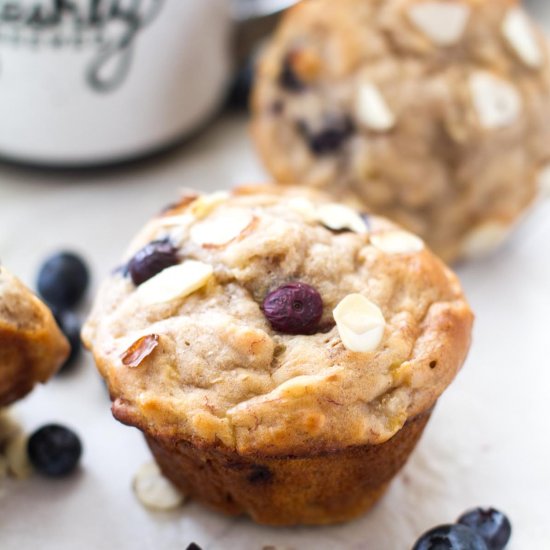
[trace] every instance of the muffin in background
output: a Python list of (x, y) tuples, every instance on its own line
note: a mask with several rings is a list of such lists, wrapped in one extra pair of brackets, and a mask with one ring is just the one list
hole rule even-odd
[(459, 370), (469, 349), (472, 315), (455, 275), (413, 235), (378, 217), (364, 216), (319, 194), (291, 188), (260, 186), (206, 195), (190, 194), (147, 224), (126, 253), (124, 266), (103, 283), (82, 335), (108, 385), (116, 419), (142, 430), (165, 476), (186, 493), (224, 513), (250, 515), (256, 522), (275, 525), (321, 524), (345, 521), (363, 513), (380, 497), (417, 442), (437, 400)]
[(69, 344), (57, 325), (51, 312), (39, 299), (4, 267), (0, 266), (0, 407), (5, 407), (28, 394), (37, 383), (44, 383), (58, 370), (69, 355)]
[(299, 183), (326, 190), (339, 199), (388, 217), (424, 238), (436, 253), (448, 261), (482, 255), (503, 242), (516, 222), (536, 196), (538, 175), (550, 158), (550, 78), (547, 42), (515, 0), (489, 1), (467, 0), (305, 0), (287, 13), (260, 62), (253, 99), (253, 136), (266, 166), (279, 183)]

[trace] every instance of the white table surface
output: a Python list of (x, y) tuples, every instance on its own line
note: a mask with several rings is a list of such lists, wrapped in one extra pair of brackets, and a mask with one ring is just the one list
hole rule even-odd
[[(171, 513), (152, 513), (143, 509), (132, 493), (131, 480), (138, 467), (150, 456), (139, 433), (112, 420), (107, 395), (88, 355), (74, 375), (52, 380), (14, 408), (29, 432), (46, 422), (57, 421), (73, 426), (82, 437), (85, 449), (80, 473), (66, 480), (52, 481), (35, 477), (25, 482), (7, 482), (0, 490), (0, 549), (5, 550), (106, 550), (185, 549), (192, 540), (206, 549), (261, 550), (264, 545), (305, 550), (341, 549), (408, 550), (421, 532), (441, 522), (449, 522), (469, 506), (494, 505), (509, 513), (515, 530), (510, 550), (550, 550), (550, 442), (548, 436), (550, 363), (550, 201), (540, 201), (506, 247), (485, 260), (463, 266), (458, 270), (477, 316), (474, 345), (465, 369), (442, 399), (416, 453), (381, 502), (367, 517), (343, 526), (327, 528), (272, 529), (255, 526), (246, 519), (226, 519), (193, 503)], [(160, 160), (122, 170), (82, 177), (38, 174), (0, 166), (0, 258), (31, 286), (42, 257), (62, 247), (82, 251), (93, 269), (94, 286), (117, 264), (120, 254), (136, 230), (183, 186), (211, 190), (238, 183), (264, 180), (248, 140), (245, 120), (226, 116), (189, 145)]]

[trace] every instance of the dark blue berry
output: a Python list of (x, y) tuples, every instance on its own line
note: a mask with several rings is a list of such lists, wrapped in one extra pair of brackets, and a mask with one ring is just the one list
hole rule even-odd
[(483, 538), (473, 530), (468, 527), (461, 525), (444, 525), (435, 528), (424, 534), (416, 543), (412, 550), (489, 550)]
[(164, 240), (151, 242), (135, 254), (128, 264), (128, 271), (133, 282), (137, 287), (164, 270), (181, 262), (177, 250), (169, 241)]
[(69, 342), (71, 350), (68, 358), (61, 368), (60, 373), (64, 373), (70, 371), (76, 364), (81, 354), (82, 348), (80, 336), (81, 328), (81, 323), (79, 317), (71, 311), (61, 310), (55, 313), (55, 318), (58, 325)]
[(323, 312), (323, 303), (320, 294), (312, 287), (304, 283), (296, 282), (282, 286), (267, 295), (261, 308), (274, 330), (287, 334), (312, 334), (316, 332)]
[(202, 550), (200, 546), (195, 543), (190, 543), (186, 550)]
[(288, 91), (296, 93), (303, 91), (306, 87), (305, 83), (297, 76), (292, 66), (292, 53), (285, 58), (282, 67), (281, 72), (279, 76), (279, 83), (281, 87)]
[(311, 151), (318, 156), (324, 156), (337, 152), (354, 133), (354, 127), (353, 123), (349, 117), (335, 118), (329, 119), (325, 127), (315, 133), (310, 131), (306, 124), (300, 122), (298, 125), (299, 130), (306, 140)]
[(75, 469), (79, 462), (82, 452), (82, 446), (78, 436), (68, 428), (58, 425), (51, 424), (43, 427), (36, 431), (30, 438), (28, 444), (28, 453), (30, 461), (38, 472), (49, 477), (62, 477), (71, 473)]
[(37, 285), (39, 293), (50, 306), (61, 309), (66, 309), (77, 305), (84, 295), (87, 289), (89, 282), (89, 272), (85, 263), (80, 257), (73, 253), (69, 252), (61, 252), (49, 258), (43, 265), (39, 272)]
[(492, 508), (485, 509), (481, 508), (476, 508), (465, 513), (459, 518), (458, 523), (470, 527), (480, 534), (484, 538), (489, 550), (503, 550), (510, 540), (512, 529), (509, 519), (501, 512)]
[(249, 106), (250, 97), (255, 75), (255, 60), (254, 56), (250, 56), (240, 68), (235, 75), (233, 82), (231, 86), (227, 101), (227, 107), (238, 110), (247, 110)]

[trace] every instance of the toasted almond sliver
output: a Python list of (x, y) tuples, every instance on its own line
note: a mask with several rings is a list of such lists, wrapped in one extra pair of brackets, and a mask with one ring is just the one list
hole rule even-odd
[(143, 465), (138, 471), (133, 481), (133, 488), (136, 495), (141, 503), (148, 508), (156, 510), (168, 511), (180, 507), (185, 501), (185, 496), (177, 490), (171, 482), (163, 476), (157, 464), (153, 462)]
[(543, 62), (543, 54), (538, 42), (534, 31), (528, 18), (523, 9), (516, 7), (509, 9), (503, 21), (502, 28), (502, 32), (505, 38), (521, 60), (528, 66), (534, 68), (538, 68), (542, 66)]
[(360, 234), (368, 234), (368, 226), (361, 216), (354, 210), (346, 206), (334, 203), (320, 205), (317, 211), (317, 220), (330, 229), (337, 231), (342, 230), (350, 230)]
[(409, 8), (408, 15), (413, 24), (436, 44), (443, 46), (450, 46), (460, 41), (463, 35), (470, 16), (471, 10), (469, 6), (461, 2), (439, 1), (427, 1), (416, 3)]
[(189, 211), (198, 219), (203, 219), (215, 210), (219, 206), (228, 200), (230, 196), (230, 193), (225, 191), (221, 191), (209, 194), (202, 195), (189, 205)]
[(470, 78), (470, 87), (475, 108), (482, 126), (489, 129), (505, 127), (514, 123), (519, 117), (522, 107), (522, 100), (516, 88), (510, 83), (486, 71), (477, 71)]
[(9, 471), (16, 479), (26, 479), (32, 475), (33, 468), (28, 457), (27, 447), (28, 437), (24, 434), (19, 434), (7, 442), (5, 450), (5, 456), (8, 466)]
[(395, 124), (396, 120), (394, 115), (380, 91), (374, 84), (366, 82), (360, 85), (358, 90), (356, 104), (356, 114), (359, 121), (366, 127), (371, 130), (384, 132), (391, 129)]
[(192, 260), (188, 260), (180, 264), (166, 269), (161, 272), (138, 287), (137, 293), (144, 304), (150, 305), (168, 302), (178, 299), (182, 299), (205, 286), (213, 274), (213, 270), (212, 266), (199, 261)]
[(155, 333), (150, 335), (143, 336), (136, 341), (126, 350), (122, 356), (122, 363), (127, 366), (134, 368), (139, 366), (156, 348), (159, 344), (159, 336)]
[(226, 212), (222, 215), (207, 219), (193, 226), (190, 231), (190, 239), (195, 243), (201, 246), (222, 246), (232, 241), (238, 237), (251, 225), (254, 220), (254, 216), (250, 211), (243, 209), (235, 209)]
[(22, 432), (22, 427), (16, 422), (10, 414), (8, 409), (0, 410), (0, 448), (8, 441), (17, 435)]
[(369, 352), (375, 350), (381, 342), (383, 337), (386, 323), (383, 315), (379, 307), (361, 294), (350, 294), (343, 299), (333, 311), (334, 318), (336, 322), (343, 345), (350, 351), (359, 352)]
[(370, 240), (373, 245), (378, 249), (388, 254), (407, 254), (416, 253), (422, 251), (425, 247), (423, 240), (409, 232), (401, 230), (394, 230), (383, 233), (371, 235)]
[(466, 237), (462, 244), (462, 253), (465, 258), (475, 259), (481, 257), (491, 252), (504, 243), (510, 232), (510, 226), (504, 224), (499, 222), (487, 222), (472, 230)]

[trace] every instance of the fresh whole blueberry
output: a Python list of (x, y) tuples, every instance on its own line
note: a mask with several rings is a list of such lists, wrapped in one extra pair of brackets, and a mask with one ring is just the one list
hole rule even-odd
[(413, 550), (489, 550), (483, 538), (475, 531), (463, 525), (443, 525), (433, 529), (422, 535), (413, 548)]
[(60, 373), (65, 373), (72, 369), (76, 364), (81, 354), (82, 347), (80, 338), (81, 324), (79, 317), (72, 312), (65, 310), (61, 310), (55, 313), (55, 318), (58, 325), (70, 344), (70, 355), (61, 368)]
[(164, 270), (180, 263), (177, 249), (167, 240), (161, 241), (153, 241), (137, 252), (133, 258), (128, 262), (128, 271), (133, 282), (137, 287)]
[(49, 477), (62, 477), (71, 473), (77, 466), (82, 453), (82, 445), (77, 435), (68, 428), (58, 425), (51, 424), (43, 427), (36, 431), (30, 438), (28, 444), (28, 453), (30, 461), (38, 472)]
[(237, 71), (230, 89), (227, 101), (227, 107), (238, 110), (244, 110), (248, 109), (251, 91), (253, 84), (255, 72), (255, 60), (254, 56), (250, 56), (242, 66)]
[(190, 543), (186, 550), (202, 550), (200, 546), (195, 543)]
[(89, 271), (84, 261), (76, 254), (69, 252), (60, 252), (47, 259), (39, 271), (37, 287), (40, 294), (48, 304), (55, 308), (66, 309), (76, 306), (83, 297), (87, 289), (89, 282)]
[(476, 508), (465, 513), (458, 519), (458, 523), (472, 528), (484, 538), (489, 550), (503, 550), (510, 540), (512, 529), (509, 519), (501, 512), (492, 508), (485, 509), (481, 508)]
[(267, 295), (262, 305), (262, 309), (274, 330), (287, 334), (312, 334), (316, 332), (323, 312), (323, 301), (317, 290), (304, 283), (295, 282), (280, 287)]

